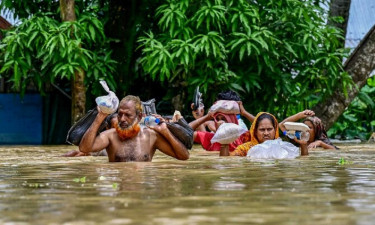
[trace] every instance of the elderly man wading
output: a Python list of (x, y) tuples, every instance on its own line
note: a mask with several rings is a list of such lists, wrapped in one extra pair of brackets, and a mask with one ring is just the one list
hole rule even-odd
[(143, 161), (151, 161), (155, 153), (156, 149), (158, 149), (165, 154), (180, 160), (185, 160), (189, 158), (189, 153), (186, 147), (177, 139), (176, 139), (168, 129), (165, 123), (162, 123), (153, 127), (140, 127), (139, 122), (142, 117), (142, 105), (139, 97), (128, 95), (121, 100), (118, 110), (118, 124), (113, 128), (103, 132), (96, 136), (99, 128), (103, 120), (109, 115), (100, 111), (98, 106), (98, 115), (93, 123), (84, 135), (79, 146), (80, 151), (85, 153), (99, 151), (105, 148), (108, 154), (108, 158), (110, 162)]

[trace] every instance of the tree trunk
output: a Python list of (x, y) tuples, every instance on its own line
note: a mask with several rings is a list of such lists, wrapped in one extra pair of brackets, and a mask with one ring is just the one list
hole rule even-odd
[[(71, 113), (72, 123), (73, 124), (79, 120), (85, 113), (86, 93), (86, 89), (84, 85), (85, 73), (83, 69), (78, 69), (80, 70), (76, 70), (72, 82), (71, 80), (72, 100), (72, 109)], [(74, 5), (75, 7), (75, 0), (60, 0), (60, 5), (61, 15), (62, 21), (75, 21), (76, 19), (75, 10)]]
[(351, 0), (331, 0), (330, 2), (329, 17), (336, 17), (340, 16), (344, 19), (344, 23), (338, 23), (333, 21), (329, 19), (328, 24), (341, 29), (343, 30), (343, 34), (344, 40), (342, 40), (341, 48), (345, 46), (345, 39), (347, 30), (347, 26), (349, 18), (349, 14), (351, 2)]
[(60, 0), (60, 4), (61, 16), (62, 21), (75, 21), (76, 19), (75, 11), (74, 8), (75, 4), (75, 0)]
[(338, 88), (331, 96), (324, 101), (316, 105), (313, 109), (318, 117), (320, 117), (328, 129), (333, 125), (333, 124), (349, 105), (357, 95), (359, 91), (366, 83), (371, 73), (375, 68), (375, 26), (373, 26), (347, 60), (344, 64), (344, 70), (348, 72), (351, 76), (356, 87), (348, 90), (348, 95), (347, 99), (342, 91), (342, 88)]

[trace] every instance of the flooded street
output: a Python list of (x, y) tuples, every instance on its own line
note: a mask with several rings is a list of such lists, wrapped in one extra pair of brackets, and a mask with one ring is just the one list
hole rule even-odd
[(195, 145), (188, 161), (179, 161), (158, 152), (151, 163), (108, 163), (108, 157), (87, 157), (67, 158), (58, 156), (77, 147), (71, 146), (0, 146), (0, 224), (174, 224), (297, 224), (373, 224), (375, 220), (375, 144), (371, 144), (339, 145), (340, 150), (325, 150), (321, 149), (310, 151), (310, 156), (289, 160), (252, 160), (248, 158), (230, 157), (219, 157), (219, 152), (207, 152)]

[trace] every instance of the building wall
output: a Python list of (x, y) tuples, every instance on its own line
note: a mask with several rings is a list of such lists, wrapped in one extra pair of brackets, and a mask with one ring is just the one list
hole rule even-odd
[(22, 100), (19, 94), (8, 94), (0, 93), (0, 144), (6, 145), (19, 144), (42, 144), (42, 97), (38, 94), (26, 94)]

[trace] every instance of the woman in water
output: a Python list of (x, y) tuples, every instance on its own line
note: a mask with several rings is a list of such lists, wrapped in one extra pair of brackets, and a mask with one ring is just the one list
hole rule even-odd
[[(268, 140), (273, 140), (279, 138), (279, 126), (276, 118), (272, 114), (265, 112), (258, 113), (253, 122), (249, 131), (242, 135), (241, 138), (244, 143), (238, 146), (234, 151), (229, 153), (230, 156), (247, 156), (248, 151), (252, 149), (251, 148)], [(307, 146), (305, 142), (300, 142), (301, 146), (301, 155), (308, 155)]]
[(337, 149), (337, 147), (333, 145), (327, 136), (327, 134), (325, 128), (323, 124), (319, 118), (315, 116), (315, 113), (311, 110), (305, 110), (303, 111), (298, 113), (285, 119), (285, 120), (280, 123), (280, 129), (283, 131), (287, 130), (286, 129), (284, 123), (287, 122), (295, 122), (300, 120), (303, 119), (302, 122), (308, 126), (310, 130), (309, 129), (310, 136), (309, 140), (307, 142), (308, 146), (308, 149), (316, 148), (317, 147), (321, 147), (325, 149)]

